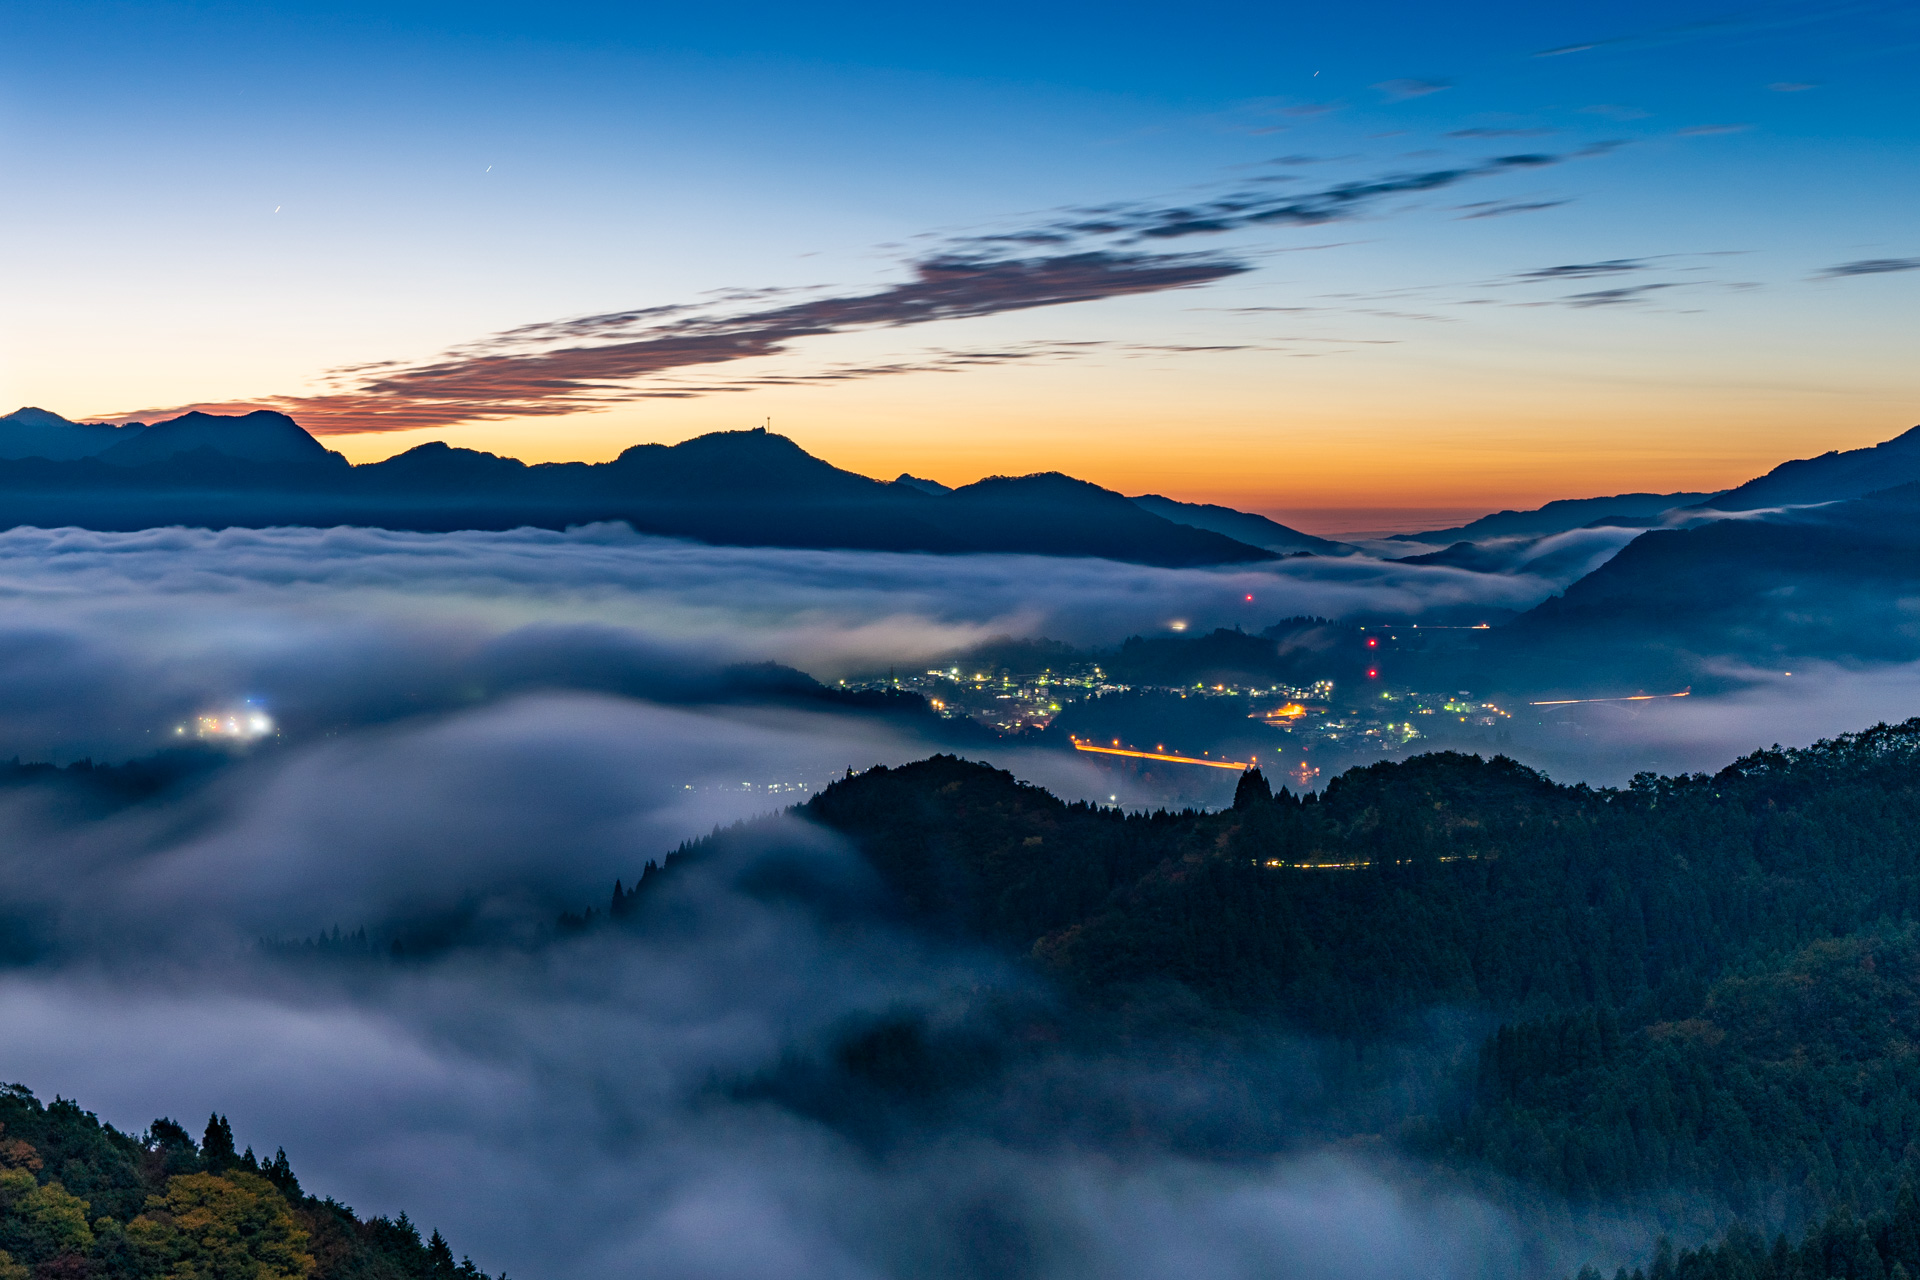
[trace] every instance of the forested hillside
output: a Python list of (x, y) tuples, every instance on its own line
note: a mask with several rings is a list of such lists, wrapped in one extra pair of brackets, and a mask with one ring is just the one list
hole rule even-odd
[(425, 1241), (407, 1217), (359, 1219), (346, 1205), (304, 1194), (283, 1150), (264, 1163), (249, 1149), (236, 1153), (231, 1126), (224, 1117), (212, 1116), (198, 1145), (181, 1125), (162, 1118), (137, 1137), (120, 1132), (66, 1099), (43, 1104), (21, 1085), (0, 1086), (0, 1280), (78, 1280), (93, 1276), (132, 1280), (485, 1280), (470, 1260), (459, 1262), (436, 1230)]
[[(1481, 1022), (1486, 1041), (1440, 1100), (1401, 1115), (1391, 1136), (1403, 1149), (1593, 1205), (1673, 1191), (1707, 1193), (1729, 1211), (1777, 1223), (1889, 1208), (1920, 1158), (1920, 784), (1920, 720), (1798, 750), (1758, 752), (1712, 776), (1642, 777), (1622, 791), (1560, 786), (1510, 760), (1439, 754), (1352, 770), (1304, 801), (1248, 775), (1231, 811), (1135, 814), (1064, 802), (1003, 772), (947, 756), (848, 777), (797, 810), (851, 840), (884, 879), (894, 911), (927, 929), (992, 943), (1058, 981), (1084, 1016), (1123, 1025), (1130, 1010), (1179, 989), (1195, 1000), (1209, 1035), (1285, 1029), (1352, 1050), (1344, 1061), (1365, 1061), (1369, 1047), (1411, 1042), (1436, 1010)], [(667, 869), (750, 835), (750, 827), (687, 846)], [(627, 891), (615, 914), (635, 912)]]

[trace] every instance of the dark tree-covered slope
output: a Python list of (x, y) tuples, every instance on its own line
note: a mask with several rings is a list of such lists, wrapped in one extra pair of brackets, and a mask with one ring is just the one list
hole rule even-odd
[(124, 1134), (67, 1099), (44, 1104), (21, 1085), (0, 1086), (0, 1280), (159, 1279), (165, 1277), (265, 1280), (486, 1280), (470, 1260), (455, 1261), (452, 1250), (436, 1230), (425, 1241), (407, 1217), (360, 1219), (345, 1205), (304, 1193), (283, 1150), (264, 1163), (249, 1149), (237, 1153), (227, 1118), (211, 1116), (199, 1144), (176, 1122), (161, 1118), (139, 1136)]
[[(875, 868), (901, 918), (999, 946), (1049, 976), (1096, 1022), (1182, 989), (1218, 1033), (1294, 1031), (1363, 1049), (1411, 1036), (1436, 1009), (1485, 1020), (1491, 1035), (1454, 1095), (1404, 1114), (1397, 1136), (1409, 1149), (1583, 1200), (1693, 1189), (1760, 1216), (1888, 1207), (1903, 1179), (1920, 1173), (1920, 932), (1920, 719), (1793, 751), (1758, 752), (1709, 777), (1641, 778), (1625, 791), (1560, 786), (1512, 761), (1444, 753), (1351, 770), (1305, 801), (1250, 779), (1229, 811), (1138, 814), (1064, 802), (1001, 771), (947, 756), (848, 777), (797, 810), (852, 842)], [(702, 857), (738, 832), (687, 846), (668, 866)], [(614, 913), (633, 915), (630, 892)]]

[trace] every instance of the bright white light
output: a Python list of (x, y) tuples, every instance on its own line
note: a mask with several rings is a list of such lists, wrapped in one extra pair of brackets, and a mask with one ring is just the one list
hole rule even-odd
[(274, 732), (274, 723), (269, 715), (257, 709), (243, 708), (238, 710), (210, 712), (198, 715), (188, 725), (176, 727), (176, 734), (185, 735), (190, 730), (193, 736), (203, 741), (246, 742), (267, 736)]

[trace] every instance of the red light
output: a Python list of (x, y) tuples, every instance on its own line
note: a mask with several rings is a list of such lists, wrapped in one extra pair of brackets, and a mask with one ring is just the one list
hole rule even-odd
[(1372, 648), (1377, 647), (1377, 638), (1369, 638), (1367, 641), (1367, 647)]
[(1254, 600), (1254, 596), (1252, 594), (1248, 594), (1244, 597), (1246, 602), (1251, 602)]
[(1369, 669), (1367, 675), (1369, 679), (1378, 678), (1378, 673), (1377, 669)]

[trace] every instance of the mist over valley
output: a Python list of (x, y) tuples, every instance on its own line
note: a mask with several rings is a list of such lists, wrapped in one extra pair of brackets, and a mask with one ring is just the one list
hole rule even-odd
[(683, 6), (70, 2), (0, 15), (1, 262), (0, 535), (0, 1280), (1920, 1280), (1920, 379), (1912, 6), (1414, 5)]

